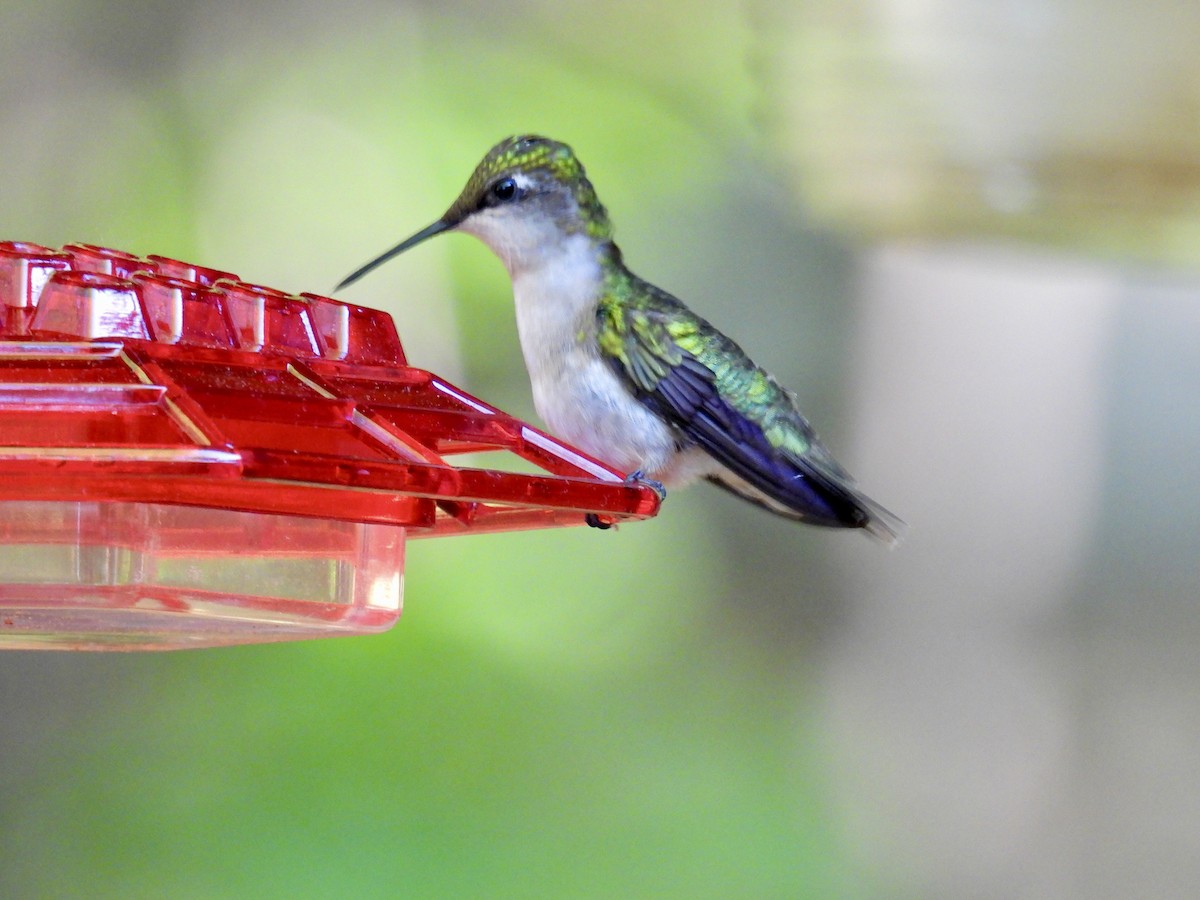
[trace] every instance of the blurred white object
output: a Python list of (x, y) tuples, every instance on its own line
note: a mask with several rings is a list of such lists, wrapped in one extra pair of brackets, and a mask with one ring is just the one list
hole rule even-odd
[(773, 26), (760, 32), (770, 48), (767, 75), (775, 141), (805, 202), (825, 220), (867, 234), (995, 234), (1154, 260), (1200, 261), (1200, 55), (1200, 4), (1161, 0), (1138, 5), (1067, 0), (849, 0), (816, 0), (772, 9)]

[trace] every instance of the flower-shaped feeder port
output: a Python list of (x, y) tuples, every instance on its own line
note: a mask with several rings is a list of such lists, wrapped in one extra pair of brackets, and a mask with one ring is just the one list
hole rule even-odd
[(171, 649), (377, 632), (392, 626), (401, 610), (406, 538), (582, 524), (588, 514), (609, 522), (652, 517), (659, 506), (654, 491), (423, 370), (408, 366), (393, 321), (386, 313), (311, 294), (294, 295), (241, 282), (232, 273), (77, 243), (58, 249), (5, 241), (0, 255), (0, 648)]

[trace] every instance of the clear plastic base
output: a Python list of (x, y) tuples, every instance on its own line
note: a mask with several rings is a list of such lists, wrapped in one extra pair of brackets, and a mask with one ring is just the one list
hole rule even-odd
[(151, 650), (192, 648), (380, 632), (392, 626), (401, 612), (406, 529), (398, 526), (145, 503), (0, 501), (0, 649)]

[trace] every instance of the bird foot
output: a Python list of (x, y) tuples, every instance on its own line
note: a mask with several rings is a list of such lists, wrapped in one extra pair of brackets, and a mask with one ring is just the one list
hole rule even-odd
[(640, 484), (648, 487), (655, 491), (659, 498), (660, 502), (666, 500), (667, 492), (665, 486), (659, 481), (646, 478), (643, 471), (639, 469), (634, 472), (627, 475), (624, 481), (628, 484)]
[[(644, 485), (655, 491), (661, 503), (666, 497), (666, 489), (661, 482), (646, 478), (641, 469), (627, 475), (624, 480), (626, 484), (635, 485)], [(608, 530), (614, 527), (614, 522), (606, 521), (601, 515), (594, 513), (589, 513), (585, 515), (585, 523), (590, 527), (602, 530)]]

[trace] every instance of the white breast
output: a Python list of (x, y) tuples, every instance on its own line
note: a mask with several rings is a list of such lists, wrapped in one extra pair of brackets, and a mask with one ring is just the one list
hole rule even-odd
[(597, 251), (586, 237), (576, 234), (560, 242), (536, 264), (524, 266), (512, 273), (518, 330), (538, 414), (553, 434), (623, 471), (641, 470), (649, 477), (663, 476), (675, 454), (675, 435), (631, 395), (608, 363), (600, 357), (595, 332), (595, 312), (602, 279)]

